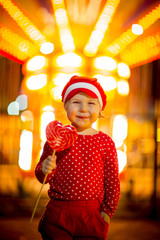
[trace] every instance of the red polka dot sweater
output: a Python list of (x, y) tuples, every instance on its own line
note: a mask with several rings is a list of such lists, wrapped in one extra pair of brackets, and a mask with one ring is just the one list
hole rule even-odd
[[(100, 131), (98, 134), (92, 135), (79, 135), (74, 145), (67, 149), (56, 153), (57, 157), (57, 166), (47, 177), (46, 183), (51, 184), (48, 193), (50, 198), (66, 200), (92, 200), (99, 199), (101, 203), (101, 210), (107, 213), (111, 219), (114, 214), (117, 207), (120, 193), (120, 186), (118, 170), (118, 165), (117, 154), (116, 149), (114, 143), (111, 138), (107, 135)], [(53, 150), (50, 147), (47, 142), (46, 142), (39, 162), (36, 167), (35, 172), (37, 178), (42, 184), (44, 177), (44, 175), (41, 169), (43, 160), (47, 158), (48, 155), (52, 155)]]

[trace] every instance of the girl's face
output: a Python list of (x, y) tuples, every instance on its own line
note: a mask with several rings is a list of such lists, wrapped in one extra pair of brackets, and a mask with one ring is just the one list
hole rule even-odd
[(67, 113), (67, 116), (70, 121), (75, 128), (76, 128), (78, 132), (91, 128), (93, 122), (94, 123), (96, 121), (99, 115), (101, 109), (98, 99), (93, 98), (86, 94), (82, 92), (79, 92), (66, 102), (64, 106)]

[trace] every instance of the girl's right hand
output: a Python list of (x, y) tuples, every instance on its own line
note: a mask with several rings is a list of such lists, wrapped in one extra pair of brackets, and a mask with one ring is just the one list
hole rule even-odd
[(43, 161), (42, 166), (42, 171), (44, 174), (48, 174), (52, 172), (52, 171), (56, 166), (56, 159), (57, 159), (56, 155), (52, 156), (49, 156)]

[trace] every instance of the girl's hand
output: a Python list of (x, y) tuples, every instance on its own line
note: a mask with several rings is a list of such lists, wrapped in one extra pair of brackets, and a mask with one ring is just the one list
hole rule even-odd
[(108, 216), (109, 215), (104, 212), (102, 210), (100, 214), (101, 216), (106, 222), (110, 223), (110, 217)]
[(44, 174), (48, 174), (52, 172), (52, 171), (56, 166), (56, 159), (57, 159), (56, 155), (52, 156), (49, 156), (43, 161), (42, 166), (42, 171)]

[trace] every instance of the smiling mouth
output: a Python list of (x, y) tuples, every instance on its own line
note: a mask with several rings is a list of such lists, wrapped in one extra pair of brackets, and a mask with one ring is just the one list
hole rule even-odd
[(81, 116), (77, 116), (78, 118), (83, 119), (87, 119), (89, 117)]

